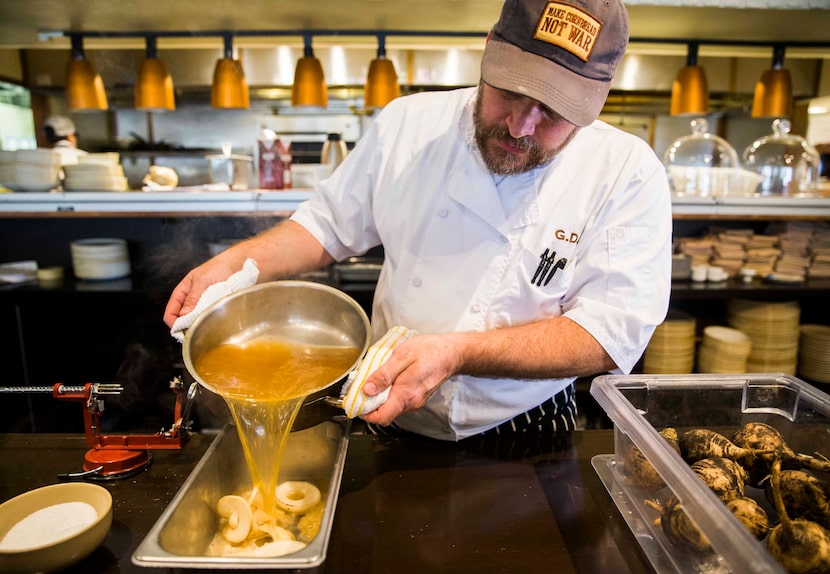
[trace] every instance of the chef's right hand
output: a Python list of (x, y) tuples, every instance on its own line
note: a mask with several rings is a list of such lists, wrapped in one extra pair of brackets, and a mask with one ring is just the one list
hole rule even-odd
[(176, 319), (189, 313), (194, 309), (204, 291), (211, 285), (225, 280), (239, 269), (239, 265), (234, 265), (231, 260), (219, 255), (190, 271), (178, 284), (174, 289), (166, 306), (163, 317), (164, 322), (168, 327), (172, 327)]

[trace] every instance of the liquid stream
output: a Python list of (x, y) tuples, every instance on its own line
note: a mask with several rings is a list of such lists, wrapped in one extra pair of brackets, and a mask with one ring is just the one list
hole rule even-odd
[(284, 447), (295, 418), (306, 397), (340, 378), (358, 358), (359, 349), (355, 347), (308, 345), (280, 339), (260, 339), (244, 344), (224, 344), (206, 352), (195, 362), (195, 369), (203, 381), (226, 400), (234, 420), (254, 487), (261, 493), (265, 509), (275, 509), (275, 494)]

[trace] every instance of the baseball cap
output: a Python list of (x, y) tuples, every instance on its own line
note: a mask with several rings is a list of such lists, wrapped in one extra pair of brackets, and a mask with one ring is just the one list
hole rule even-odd
[(56, 136), (61, 137), (65, 137), (76, 133), (75, 125), (71, 119), (65, 116), (56, 115), (54, 116), (50, 116), (44, 123), (44, 127), (51, 128)]
[(621, 0), (505, 0), (499, 19), (492, 30), (484, 51), (481, 66), (481, 79), (491, 86), (524, 95), (541, 102), (572, 123), (581, 126), (588, 125), (598, 117), (608, 95), (616, 69), (627, 47), (629, 34), (627, 11)]

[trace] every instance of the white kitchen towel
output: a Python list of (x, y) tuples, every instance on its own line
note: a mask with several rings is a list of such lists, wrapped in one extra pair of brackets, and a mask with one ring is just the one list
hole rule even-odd
[(201, 296), (194, 309), (189, 313), (178, 318), (171, 329), (171, 335), (180, 343), (184, 341), (185, 332), (195, 321), (200, 314), (209, 306), (220, 299), (235, 292), (256, 284), (259, 276), (259, 270), (256, 263), (253, 259), (246, 259), (241, 270), (233, 274), (226, 280), (209, 286)]
[(343, 399), (343, 408), (348, 418), (354, 418), (375, 410), (387, 400), (391, 386), (376, 396), (368, 396), (363, 393), (363, 387), (368, 377), (390, 357), (393, 351), (397, 346), (418, 333), (401, 326), (393, 326), (385, 335), (369, 348), (363, 359), (356, 369), (350, 373), (341, 392)]

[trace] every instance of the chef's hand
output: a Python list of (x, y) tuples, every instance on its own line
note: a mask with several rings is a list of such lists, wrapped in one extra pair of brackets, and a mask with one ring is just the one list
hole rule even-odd
[(194, 309), (204, 291), (211, 285), (225, 280), (241, 267), (233, 260), (223, 257), (217, 256), (190, 271), (178, 284), (174, 289), (164, 311), (163, 320), (168, 327), (172, 327), (176, 319), (189, 313)]
[(386, 401), (375, 410), (362, 416), (365, 421), (375, 424), (388, 425), (401, 414), (421, 408), (437, 389), (442, 384), (459, 369), (461, 364), (460, 347), (454, 343), (461, 334), (455, 333), (438, 335), (417, 335), (397, 346), (388, 360), (374, 372), (368, 376), (362, 390), (371, 397), (391, 386), (391, 390)]

